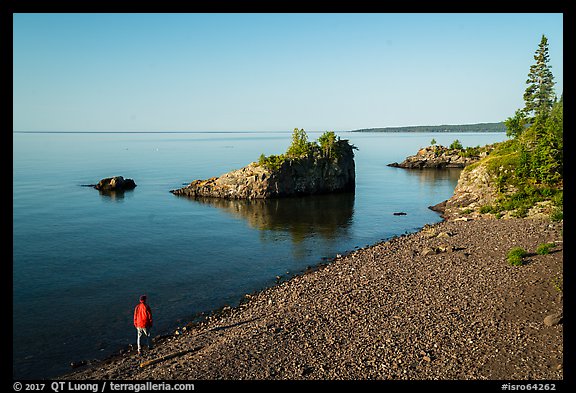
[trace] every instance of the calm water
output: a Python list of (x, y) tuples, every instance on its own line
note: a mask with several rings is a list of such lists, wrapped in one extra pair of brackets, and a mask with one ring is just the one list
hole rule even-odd
[[(451, 197), (458, 178), (460, 170), (409, 171), (385, 166), (394, 161), (400, 162), (434, 139), (440, 144), (448, 145), (456, 138), (466, 147), (506, 140), (505, 134), (426, 134), (338, 133), (356, 146), (356, 193), (262, 201), (191, 200), (168, 193), (195, 179), (212, 177), (243, 166), (264, 155), (284, 153), (290, 143), (291, 133), (273, 133), (13, 133), (13, 378), (49, 378), (67, 372), (71, 361), (102, 358), (135, 341), (136, 333), (132, 323), (132, 312), (140, 294), (147, 293), (155, 318), (155, 334), (165, 334), (200, 312), (237, 304), (243, 295), (274, 284), (276, 275), (289, 277), (338, 254), (420, 228), (442, 219), (426, 207)], [(113, 196), (102, 195), (95, 189), (81, 186), (115, 175), (133, 178), (138, 185), (135, 190)], [(316, 139), (321, 133), (309, 133), (309, 139)], [(400, 210), (408, 215), (395, 216)]]

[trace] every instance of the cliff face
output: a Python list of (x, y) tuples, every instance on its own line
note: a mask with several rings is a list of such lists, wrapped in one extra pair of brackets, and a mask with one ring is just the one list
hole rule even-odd
[(338, 158), (318, 157), (308, 157), (288, 159), (284, 160), (278, 169), (270, 169), (257, 163), (252, 163), (245, 167), (207, 180), (195, 180), (185, 187), (169, 191), (176, 195), (183, 195), (191, 197), (212, 197), (230, 199), (263, 199), (290, 196), (320, 194), (336, 192), (351, 191), (355, 190), (355, 169), (353, 147), (347, 144), (342, 144), (341, 153)]
[(479, 211), (480, 207), (494, 203), (498, 198), (498, 192), (495, 183), (494, 177), (488, 173), (486, 165), (479, 164), (472, 169), (462, 171), (452, 197), (445, 201), (431, 208), (436, 211), (440, 211), (445, 219), (456, 219), (464, 217), (476, 217), (480, 215)]

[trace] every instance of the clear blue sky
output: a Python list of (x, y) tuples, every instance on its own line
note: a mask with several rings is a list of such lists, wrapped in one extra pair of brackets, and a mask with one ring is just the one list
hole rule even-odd
[(527, 75), (542, 34), (548, 36), (550, 59), (558, 96), (563, 92), (563, 15), (558, 13), (406, 14), (317, 14), (47, 14), (14, 14), (13, 65), (13, 130), (20, 131), (289, 131), (295, 127), (316, 131), (416, 125), (462, 124), (503, 121), (522, 106)]

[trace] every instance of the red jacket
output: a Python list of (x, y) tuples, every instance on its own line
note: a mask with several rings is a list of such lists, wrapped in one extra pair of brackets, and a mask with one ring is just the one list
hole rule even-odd
[(152, 315), (150, 307), (143, 301), (141, 300), (139, 304), (135, 307), (134, 314), (134, 326), (137, 328), (147, 328), (152, 326)]

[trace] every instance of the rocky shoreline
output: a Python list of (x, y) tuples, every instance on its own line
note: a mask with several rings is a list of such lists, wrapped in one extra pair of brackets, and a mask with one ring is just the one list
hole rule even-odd
[[(156, 338), (156, 347), (139, 358), (133, 349), (127, 349), (108, 359), (91, 364), (61, 377), (68, 380), (214, 380), (218, 379), (235, 380), (357, 380), (361, 379), (402, 380), (563, 380), (563, 326), (561, 318), (551, 319), (551, 315), (561, 315), (563, 302), (563, 224), (543, 219), (510, 219), (478, 218), (467, 221), (453, 220), (425, 226), (422, 230), (361, 249), (311, 271), (254, 294), (248, 294), (238, 307), (221, 310), (200, 323), (184, 326), (172, 335)], [(523, 247), (529, 253), (523, 266), (511, 266), (506, 259), (507, 252), (514, 246)], [(534, 251), (542, 243), (553, 243), (550, 254), (540, 256)]]
[(408, 156), (405, 160), (400, 163), (394, 162), (386, 165), (388, 166), (409, 169), (434, 169), (457, 168), (463, 168), (484, 158), (494, 149), (494, 145), (487, 145), (481, 148), (475, 149), (473, 153), (466, 154), (466, 150), (462, 149), (453, 149), (440, 145), (433, 145), (421, 149), (414, 155)]

